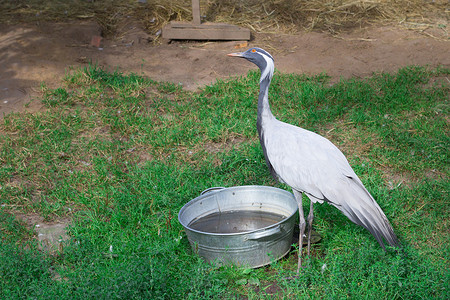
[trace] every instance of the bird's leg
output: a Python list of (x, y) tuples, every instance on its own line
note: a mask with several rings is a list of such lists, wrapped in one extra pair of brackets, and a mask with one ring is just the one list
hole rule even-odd
[(308, 224), (308, 237), (307, 252), (308, 258), (310, 255), (310, 249), (311, 239), (312, 225), (314, 216), (313, 213), (313, 203), (314, 202), (310, 201), (310, 210), (307, 218)]
[(302, 202), (302, 193), (299, 192), (293, 189), (293, 193), (298, 205), (299, 211), (299, 227), (300, 231), (299, 236), (299, 245), (298, 258), (298, 262), (297, 273), (299, 273), (302, 263), (301, 258), (302, 254), (303, 238), (306, 225), (303, 209)]

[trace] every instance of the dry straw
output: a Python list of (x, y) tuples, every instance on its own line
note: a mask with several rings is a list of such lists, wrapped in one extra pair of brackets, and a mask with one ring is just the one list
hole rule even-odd
[[(449, 0), (263, 0), (202, 0), (201, 5), (201, 12), (204, 21), (229, 23), (246, 27), (256, 32), (295, 32), (299, 30), (325, 30), (333, 33), (377, 23), (399, 24), (406, 27), (421, 30), (432, 27), (441, 29), (446, 35), (449, 16)], [(18, 0), (16, 1), (0, 1), (0, 23), (59, 21), (70, 19), (80, 19), (93, 18), (101, 25), (105, 35), (113, 33), (120, 28), (119, 24), (131, 17), (140, 22), (149, 33), (156, 33), (167, 23), (174, 20), (183, 21), (191, 21), (191, 0), (185, 0), (44, 0)]]

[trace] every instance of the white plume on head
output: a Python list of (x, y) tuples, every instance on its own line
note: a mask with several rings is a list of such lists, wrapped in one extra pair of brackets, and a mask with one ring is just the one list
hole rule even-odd
[(266, 67), (261, 74), (260, 82), (266, 78), (268, 75), (270, 80), (271, 79), (273, 75), (274, 71), (274, 63), (272, 58), (264, 54), (259, 52), (259, 54), (263, 57), (266, 62)]

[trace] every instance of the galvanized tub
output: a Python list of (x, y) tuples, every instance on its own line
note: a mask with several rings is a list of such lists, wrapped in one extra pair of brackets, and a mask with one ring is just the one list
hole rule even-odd
[[(285, 256), (290, 251), (298, 207), (293, 195), (285, 190), (264, 186), (239, 186), (227, 188), (214, 188), (206, 190), (198, 197), (187, 203), (179, 212), (178, 219), (183, 226), (193, 250), (208, 261), (214, 264), (232, 264), (254, 268), (266, 265)], [(226, 216), (229, 212), (231, 217), (224, 227), (230, 225), (231, 230), (235, 224), (239, 224), (236, 232), (209, 232), (192, 228), (197, 221), (213, 215), (221, 215)], [(254, 218), (249, 221), (233, 219), (231, 214), (237, 212), (243, 212), (250, 215), (261, 214), (271, 214), (281, 216), (280, 221), (270, 225), (260, 228)]]

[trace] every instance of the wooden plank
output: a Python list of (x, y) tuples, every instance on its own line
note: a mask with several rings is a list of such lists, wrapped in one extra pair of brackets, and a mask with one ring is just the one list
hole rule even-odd
[(250, 29), (242, 28), (237, 26), (225, 24), (206, 24), (196, 25), (188, 23), (170, 23), (163, 28), (162, 33), (162, 37), (166, 39), (200, 40), (250, 40)]
[(212, 23), (208, 22), (200, 24), (195, 24), (183, 22), (176, 21), (172, 21), (171, 23), (170, 21), (170, 27), (175, 28), (197, 28), (201, 29), (206, 28), (214, 28), (218, 29), (225, 28), (240, 28), (237, 26), (224, 23)]
[(192, 0), (192, 6), (193, 20), (193, 24), (198, 25), (202, 24), (201, 23), (200, 18), (200, 9), (199, 0)]

